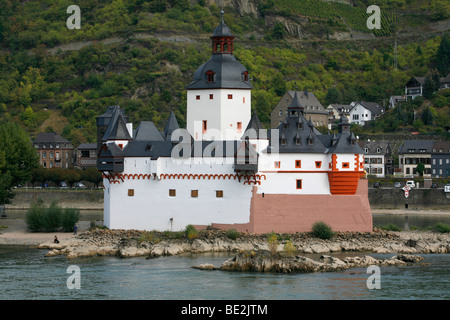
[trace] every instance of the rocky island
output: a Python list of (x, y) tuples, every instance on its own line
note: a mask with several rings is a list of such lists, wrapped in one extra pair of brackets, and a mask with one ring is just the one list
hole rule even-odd
[[(42, 249), (49, 249), (47, 256), (65, 255), (69, 258), (96, 256), (117, 256), (123, 258), (141, 256), (151, 258), (188, 253), (223, 252), (238, 252), (256, 250), (269, 250), (268, 235), (240, 233), (235, 238), (231, 238), (227, 232), (215, 229), (201, 231), (196, 238), (189, 238), (183, 235), (176, 237), (174, 233), (151, 231), (94, 229), (89, 231), (85, 231), (70, 239), (62, 240), (58, 244), (51, 242), (41, 243), (38, 247)], [(362, 233), (346, 232), (338, 232), (330, 239), (324, 240), (313, 236), (309, 233), (279, 234), (276, 246), (276, 251), (280, 252), (284, 251), (286, 243), (290, 242), (297, 254), (321, 254), (339, 252), (401, 253), (405, 254), (428, 253), (450, 253), (450, 235), (441, 233), (426, 231), (386, 231), (375, 228), (373, 232)]]

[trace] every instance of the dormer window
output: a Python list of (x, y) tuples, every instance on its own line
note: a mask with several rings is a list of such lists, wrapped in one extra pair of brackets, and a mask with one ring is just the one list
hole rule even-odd
[(314, 145), (314, 138), (313, 137), (309, 137), (308, 140), (308, 145)]
[(303, 124), (301, 120), (300, 119), (297, 123), (297, 129), (303, 129)]
[(206, 72), (206, 79), (208, 83), (212, 83), (214, 82), (214, 78), (215, 74), (212, 70), (210, 70)]
[(243, 81), (249, 81), (248, 75), (248, 71), (244, 71), (243, 74)]

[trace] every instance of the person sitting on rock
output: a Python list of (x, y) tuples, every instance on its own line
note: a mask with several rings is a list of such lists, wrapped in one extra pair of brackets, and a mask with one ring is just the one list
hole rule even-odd
[(55, 235), (54, 239), (54, 243), (57, 243), (58, 245), (59, 241), (56, 235)]

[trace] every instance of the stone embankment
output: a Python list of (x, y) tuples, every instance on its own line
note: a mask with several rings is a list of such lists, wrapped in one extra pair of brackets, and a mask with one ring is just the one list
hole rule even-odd
[[(73, 239), (63, 240), (58, 244), (50, 242), (40, 244), (39, 248), (48, 249), (47, 256), (64, 255), (68, 258), (89, 257), (93, 256), (144, 257), (151, 258), (189, 253), (224, 252), (235, 253), (256, 250), (269, 250), (269, 244), (267, 235), (242, 234), (236, 239), (231, 239), (225, 231), (213, 230), (204, 230), (197, 239), (187, 239), (184, 235), (178, 239), (173, 239), (173, 234), (132, 230), (116, 230), (94, 229), (96, 230), (82, 232)], [(279, 239), (289, 239), (295, 249), (295, 254), (320, 254), (342, 252), (396, 253), (405, 254), (432, 253), (450, 253), (450, 234), (418, 231), (404, 232), (389, 232), (376, 229), (371, 233), (353, 233), (345, 232), (337, 233), (332, 239), (326, 240), (318, 239), (307, 233), (300, 233), (288, 235), (279, 234)], [(277, 251), (282, 252), (287, 240), (278, 240)]]

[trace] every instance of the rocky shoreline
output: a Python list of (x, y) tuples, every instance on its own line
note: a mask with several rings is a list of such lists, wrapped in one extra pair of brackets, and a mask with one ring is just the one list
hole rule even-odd
[[(96, 229), (91, 231), (85, 231), (70, 239), (63, 240), (59, 243), (48, 242), (39, 244), (38, 248), (50, 250), (46, 253), (47, 257), (63, 255), (70, 259), (83, 257), (104, 256), (115, 256), (123, 258), (136, 257), (154, 258), (188, 253), (222, 252), (235, 253), (263, 250), (270, 250), (268, 235), (261, 235), (240, 233), (237, 239), (230, 238), (227, 232), (218, 230), (204, 230), (198, 238), (190, 239), (186, 237), (174, 238), (166, 233), (131, 230), (118, 230)], [(280, 234), (278, 238), (276, 252), (283, 252), (288, 241), (292, 244), (296, 254), (322, 254), (344, 252), (385, 253), (408, 254), (450, 253), (450, 234), (419, 231), (408, 231), (396, 232), (379, 230), (375, 228), (373, 232), (367, 233), (338, 232), (332, 239), (324, 240), (314, 237), (309, 233), (299, 233), (286, 235)]]
[(346, 257), (342, 259), (326, 255), (322, 255), (318, 261), (300, 255), (292, 256), (278, 253), (274, 254), (266, 250), (260, 250), (256, 251), (247, 251), (238, 253), (233, 257), (225, 261), (219, 268), (211, 264), (202, 264), (193, 268), (204, 270), (236, 271), (259, 272), (294, 273), (326, 272), (335, 271), (340, 271), (357, 267), (382, 266), (391, 265), (389, 266), (408, 265), (423, 261), (423, 257), (417, 255), (399, 254), (390, 258), (383, 259), (379, 259), (366, 255), (362, 257)]

